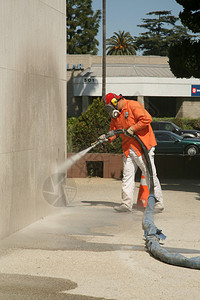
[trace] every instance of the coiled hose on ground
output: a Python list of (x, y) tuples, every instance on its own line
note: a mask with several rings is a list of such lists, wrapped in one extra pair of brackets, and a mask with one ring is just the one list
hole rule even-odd
[[(142, 148), (144, 155), (146, 166), (148, 170), (150, 178), (150, 184), (149, 191), (150, 193), (148, 199), (147, 205), (145, 209), (143, 219), (142, 226), (144, 231), (144, 235), (146, 240), (146, 246), (148, 251), (152, 256), (161, 261), (169, 264), (184, 267), (195, 269), (200, 269), (200, 257), (196, 257), (188, 258), (178, 253), (170, 253), (160, 245), (160, 241), (166, 238), (162, 231), (155, 226), (154, 221), (154, 207), (156, 200), (154, 193), (154, 188), (153, 175), (151, 163), (146, 147), (136, 134), (132, 136), (138, 141)], [(124, 131), (120, 129), (111, 131), (106, 135), (106, 138), (122, 133), (124, 133)]]

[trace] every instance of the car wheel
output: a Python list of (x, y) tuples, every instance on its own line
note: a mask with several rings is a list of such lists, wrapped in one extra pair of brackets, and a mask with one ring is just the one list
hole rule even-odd
[(195, 146), (193, 145), (191, 145), (187, 147), (185, 151), (187, 155), (193, 156), (198, 154), (199, 153), (199, 149)]

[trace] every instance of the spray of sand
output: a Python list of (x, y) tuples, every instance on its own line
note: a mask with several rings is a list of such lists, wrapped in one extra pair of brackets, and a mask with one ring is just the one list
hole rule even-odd
[(81, 151), (70, 157), (63, 163), (58, 167), (58, 173), (67, 173), (65, 172), (69, 169), (80, 159), (95, 146), (91, 146), (86, 149)]
[(70, 202), (72, 197), (71, 196), (72, 193), (75, 193), (75, 188), (69, 184), (68, 184), (66, 175), (68, 170), (79, 160), (88, 152), (93, 148), (97, 146), (101, 141), (96, 141), (98, 142), (93, 143), (90, 147), (75, 154), (70, 157), (61, 164), (57, 166), (57, 172), (50, 177), (50, 179), (51, 183), (53, 179), (53, 181), (52, 185), (53, 191), (48, 191), (48, 195), (46, 196), (53, 196), (53, 203), (51, 198), (46, 197), (48, 202), (52, 205), (55, 206), (62, 207), (67, 206)]

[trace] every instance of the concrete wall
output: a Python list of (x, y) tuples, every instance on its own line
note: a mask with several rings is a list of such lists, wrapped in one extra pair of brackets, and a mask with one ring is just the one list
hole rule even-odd
[(187, 97), (183, 98), (179, 98), (177, 103), (178, 107), (177, 117), (182, 118), (199, 118), (200, 116), (200, 98), (198, 97)]
[(0, 238), (4, 237), (31, 223), (55, 210), (44, 199), (42, 191), (45, 179), (54, 172), (58, 161), (65, 159), (66, 97), (66, 0), (0, 0), (0, 34), (1, 38), (0, 49)]

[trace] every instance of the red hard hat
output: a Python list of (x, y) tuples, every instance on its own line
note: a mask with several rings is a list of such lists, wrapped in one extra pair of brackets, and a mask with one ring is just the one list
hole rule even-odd
[(114, 97), (116, 99), (119, 100), (122, 98), (122, 95), (119, 95), (119, 96), (113, 93), (108, 93), (103, 99), (104, 104), (109, 104)]

